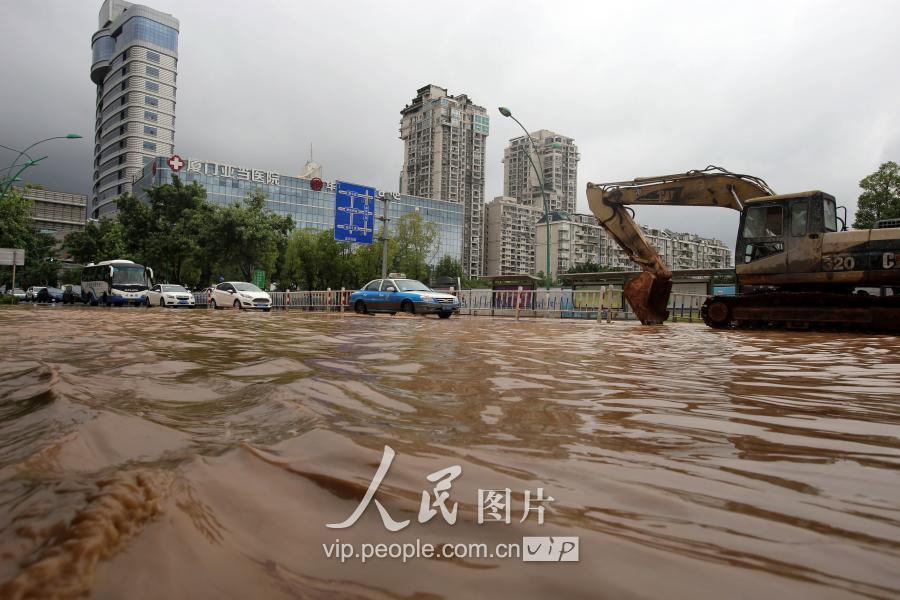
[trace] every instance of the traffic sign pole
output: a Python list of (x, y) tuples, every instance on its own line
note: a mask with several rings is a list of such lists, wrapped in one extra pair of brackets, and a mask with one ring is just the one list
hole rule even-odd
[(379, 219), (382, 223), (382, 234), (380, 238), (382, 242), (382, 279), (387, 279), (388, 245), (387, 229), (388, 219), (388, 199), (386, 193), (383, 198), (383, 215)]

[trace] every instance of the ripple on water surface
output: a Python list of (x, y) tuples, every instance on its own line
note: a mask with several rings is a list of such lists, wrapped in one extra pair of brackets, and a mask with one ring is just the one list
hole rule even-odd
[[(720, 332), (689, 324), (647, 329), (633, 323), (369, 317), (218, 311), (1, 308), (0, 316), (0, 595), (46, 595), (49, 584), (62, 596), (145, 597), (229, 594), (236, 596), (399, 596), (516, 597), (725, 597), (739, 590), (749, 595), (889, 598), (900, 594), (900, 346), (897, 337), (775, 332)], [(542, 565), (495, 559), (388, 561), (364, 565), (325, 558), (321, 544), (406, 541), (479, 543), (518, 542), (525, 535), (580, 536), (578, 564)], [(515, 515), (511, 524), (477, 524), (477, 490), (511, 488), (514, 509), (539, 486), (552, 497), (543, 526)], [(463, 468), (450, 493), (459, 510), (456, 524), (416, 522), (423, 491), (435, 487), (425, 476), (453, 464)], [(413, 523), (398, 534), (386, 532), (374, 506), (349, 530), (324, 527), (347, 518), (364, 494), (387, 444), (397, 453), (377, 497), (391, 517)]]

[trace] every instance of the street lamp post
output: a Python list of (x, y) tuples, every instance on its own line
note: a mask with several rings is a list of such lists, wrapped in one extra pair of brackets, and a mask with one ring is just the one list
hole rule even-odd
[[(33, 143), (23, 150), (19, 151), (9, 147), (0, 145), (0, 147), (8, 149), (19, 153), (7, 169), (5, 178), (0, 183), (0, 199), (4, 198), (6, 194), (22, 172), (28, 168), (47, 158), (46, 156), (33, 160), (27, 151), (44, 142), (57, 139), (79, 139), (83, 137), (75, 133), (70, 133), (63, 136), (55, 136), (43, 139)], [(11, 176), (12, 170), (18, 166), (22, 167), (15, 174)], [(28, 158), (27, 162), (21, 163), (17, 162), (24, 156)]]
[(528, 139), (540, 165), (540, 171), (528, 153), (528, 159), (537, 176), (541, 191), (544, 208), (544, 217), (546, 221), (546, 269), (545, 273), (547, 290), (550, 289), (552, 277), (551, 278), (550, 239), (551, 223), (549, 197), (546, 191), (543, 175), (543, 165), (542, 160), (534, 141), (530, 134), (520, 121), (513, 116), (509, 108), (505, 107), (499, 107), (499, 111), (503, 116), (511, 118), (520, 126)]

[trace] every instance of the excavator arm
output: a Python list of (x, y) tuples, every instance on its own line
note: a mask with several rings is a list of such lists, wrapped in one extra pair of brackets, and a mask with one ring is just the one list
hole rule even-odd
[(587, 194), (589, 207), (600, 223), (618, 243), (629, 257), (642, 268), (643, 273), (625, 284), (624, 291), (625, 298), (643, 324), (660, 324), (668, 318), (667, 304), (672, 284), (670, 271), (660, 256), (643, 235), (627, 205), (686, 206), (717, 206), (742, 211), (744, 200), (775, 194), (764, 180), (753, 176), (736, 174), (716, 166), (709, 166), (703, 170), (694, 170), (686, 173), (642, 178), (627, 181), (599, 184), (587, 183)]

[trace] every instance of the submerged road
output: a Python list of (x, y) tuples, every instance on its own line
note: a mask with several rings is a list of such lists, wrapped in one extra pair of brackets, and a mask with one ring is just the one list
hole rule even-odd
[[(0, 597), (235, 597), (509, 597), (858, 597), (889, 598), (900, 593), (900, 338), (875, 335), (723, 331), (683, 323), (648, 329), (632, 323), (454, 317), (450, 320), (197, 310), (186, 311), (0, 306)], [(550, 563), (498, 557), (495, 549), (526, 537), (578, 537), (579, 562)], [(355, 556), (365, 544), (448, 544), (466, 548), (467, 556), (399, 559)], [(339, 528), (366, 499), (377, 470), (388, 462), (383, 479), (352, 526)], [(471, 556), (481, 544), (496, 556)], [(342, 563), (335, 552), (352, 550)], [(394, 533), (385, 525), (407, 523)]]

